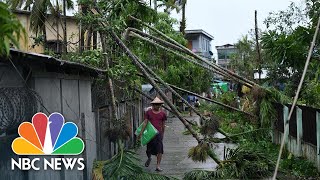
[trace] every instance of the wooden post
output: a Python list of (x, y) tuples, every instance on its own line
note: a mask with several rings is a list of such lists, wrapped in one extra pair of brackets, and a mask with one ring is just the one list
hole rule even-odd
[(319, 171), (320, 169), (320, 116), (319, 112), (316, 112), (316, 119), (317, 135), (317, 167)]
[(97, 109), (95, 114), (95, 118), (96, 132), (96, 140), (97, 144), (96, 142), (97, 148), (97, 160), (101, 160), (101, 150), (102, 152), (101, 147), (102, 149), (101, 144), (101, 136), (100, 121), (100, 113), (99, 109)]
[[(81, 121), (82, 138), (84, 142), (86, 142), (86, 138), (85, 125), (85, 117), (84, 113), (81, 113), (80, 121)], [(86, 147), (85, 147), (82, 153), (83, 158), (84, 160), (84, 164), (87, 165), (87, 160)], [(85, 180), (89, 179), (88, 178), (87, 166), (83, 171), (83, 179)], [(86, 143), (85, 144), (86, 146)]]
[(298, 107), (296, 107), (296, 111), (297, 127), (297, 152), (298, 156), (302, 156), (302, 141), (303, 135), (302, 120), (302, 110)]
[(287, 123), (289, 123), (289, 122), (288, 119), (288, 114), (289, 110), (287, 106), (284, 105), (283, 107), (283, 111), (284, 127), (284, 132), (287, 132), (285, 133), (284, 133), (282, 138), (284, 138), (287, 140), (285, 141), (287, 144), (288, 140), (289, 130), (289, 124), (288, 125), (287, 127), (286, 124)]

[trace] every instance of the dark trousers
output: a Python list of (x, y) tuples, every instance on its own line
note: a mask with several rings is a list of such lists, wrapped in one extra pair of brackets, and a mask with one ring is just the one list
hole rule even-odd
[(163, 154), (164, 150), (163, 152), (163, 144), (161, 135), (160, 133), (158, 134), (147, 144), (147, 148), (146, 153), (149, 158), (151, 157), (151, 155)]

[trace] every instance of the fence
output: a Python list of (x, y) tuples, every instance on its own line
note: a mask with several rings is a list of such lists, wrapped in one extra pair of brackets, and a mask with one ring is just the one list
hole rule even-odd
[[(101, 107), (97, 110), (95, 114), (96, 118), (97, 152), (97, 160), (103, 160), (110, 159), (117, 151), (116, 147), (116, 143), (110, 141), (110, 138), (106, 134), (107, 129), (112, 125), (111, 122), (112, 114), (111, 109), (111, 105), (108, 105)], [(117, 108), (118, 114), (120, 118), (124, 118), (128, 120), (127, 122), (130, 123), (130, 137), (125, 143), (125, 147), (130, 147), (134, 144), (135, 140), (134, 131), (139, 125), (143, 119), (143, 103), (141, 99), (138, 98), (134, 99), (128, 100), (118, 103)]]
[[(295, 155), (305, 157), (311, 161), (315, 163), (320, 171), (320, 113), (319, 115), (320, 109), (313, 108), (304, 106), (296, 106), (294, 110), (291, 118), (289, 122), (289, 126), (287, 132), (288, 137), (285, 143), (286, 143), (287, 149)], [(273, 142), (279, 144), (280, 144), (283, 136), (285, 125), (285, 121), (287, 120), (291, 105), (287, 105), (275, 104), (277, 118), (274, 125)]]

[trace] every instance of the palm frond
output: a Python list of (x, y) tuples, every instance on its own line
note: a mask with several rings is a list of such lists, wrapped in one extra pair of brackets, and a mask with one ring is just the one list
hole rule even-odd
[(279, 91), (273, 87), (272, 88), (268, 88), (267, 91), (268, 91), (266, 96), (268, 96), (269, 97), (271, 101), (276, 102), (280, 102), (278, 103), (285, 104), (291, 102), (291, 99), (283, 93)]
[(208, 143), (204, 142), (203, 142), (201, 143), (200, 143), (196, 146), (191, 148), (188, 153), (188, 158), (192, 158), (193, 161), (198, 162), (205, 162), (207, 160), (208, 156), (208, 151), (210, 147), (209, 147)]
[(103, 177), (107, 177), (111, 180), (113, 179), (116, 180), (120, 178), (120, 179), (125, 177), (129, 178), (135, 174), (141, 174), (143, 171), (142, 167), (139, 166), (137, 162), (138, 162), (138, 157), (134, 156), (134, 152), (122, 150), (113, 157), (110, 161), (110, 162), (105, 164), (103, 168)]
[(212, 114), (209, 120), (209, 118), (204, 120), (204, 124), (202, 125), (200, 129), (200, 133), (204, 135), (213, 135), (217, 133), (219, 129), (219, 118), (217, 116), (213, 115)]
[(134, 180), (138, 179), (145, 180), (177, 180), (177, 178), (167, 176), (153, 173), (140, 173), (142, 174), (133, 175), (135, 176), (130, 179)]
[(275, 118), (275, 114), (276, 112), (273, 103), (275, 103), (275, 102), (283, 104), (288, 103), (291, 101), (290, 98), (285, 95), (279, 91), (274, 88), (268, 88), (266, 89), (265, 90), (266, 94), (262, 97), (261, 96), (260, 109), (260, 118), (262, 127), (270, 127), (272, 122)]
[(108, 160), (106, 161), (94, 161), (93, 166), (93, 174), (92, 172), (93, 176), (92, 174), (93, 178), (91, 179), (96, 180), (104, 180), (102, 172), (102, 170), (105, 164), (109, 162)]
[(275, 162), (271, 161), (267, 154), (264, 152), (259, 151), (255, 149), (246, 149), (239, 147), (235, 149), (231, 149), (227, 148), (226, 152), (224, 155), (225, 159), (217, 168), (215, 176), (223, 178), (242, 178), (246, 179), (251, 178), (262, 178), (267, 177), (271, 175), (274, 168)]
[(44, 25), (45, 25), (47, 9), (46, 2), (48, 0), (38, 0), (34, 2), (32, 10), (31, 9), (30, 24), (31, 30), (35, 32), (36, 34), (42, 31)]
[(183, 180), (208, 180), (213, 179), (217, 176), (214, 175), (217, 174), (213, 171), (203, 170), (199, 169), (197, 170), (193, 170), (189, 172), (185, 173), (184, 178), (183, 176)]
[(7, 5), (2, 2), (0, 2), (0, 55), (5, 55), (5, 56), (9, 54), (10, 47), (10, 43), (11, 43), (17, 47), (19, 47), (19, 41), (23, 36), (25, 40), (26, 34), (25, 30), (18, 19), (10, 11)]
[(93, 169), (95, 180), (100, 180), (102, 176), (104, 179), (113, 180), (125, 179), (132, 180), (140, 179), (151, 180), (165, 180), (176, 179), (171, 177), (158, 174), (149, 173), (144, 171), (142, 167), (138, 164), (139, 159), (136, 155), (135, 152), (128, 150), (120, 150), (115, 156), (108, 161), (102, 162), (96, 162), (95, 164), (94, 171)]

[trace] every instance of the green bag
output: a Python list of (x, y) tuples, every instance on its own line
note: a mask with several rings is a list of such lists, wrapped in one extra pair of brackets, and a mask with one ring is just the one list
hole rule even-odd
[[(157, 129), (148, 121), (148, 123), (142, 135), (141, 140), (141, 144), (144, 145), (148, 144), (155, 136), (159, 133)], [(139, 135), (144, 124), (143, 122), (136, 130), (135, 133), (138, 136)]]

